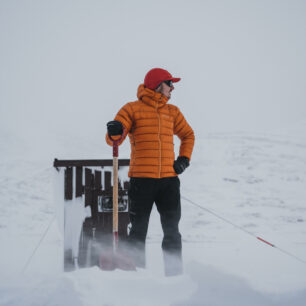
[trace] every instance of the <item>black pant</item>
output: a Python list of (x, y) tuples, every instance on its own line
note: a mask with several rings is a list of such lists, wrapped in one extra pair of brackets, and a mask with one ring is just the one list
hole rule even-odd
[(182, 248), (181, 237), (178, 226), (181, 215), (180, 192), (180, 182), (178, 177), (169, 177), (160, 179), (148, 178), (131, 178), (129, 189), (129, 203), (130, 219), (132, 227), (130, 231), (128, 240), (130, 245), (134, 250), (133, 254), (136, 266), (145, 267), (145, 245), (150, 215), (154, 201), (160, 216), (161, 223), (164, 235), (162, 243), (162, 247), (164, 255), (165, 271), (166, 275), (174, 275), (182, 273)]

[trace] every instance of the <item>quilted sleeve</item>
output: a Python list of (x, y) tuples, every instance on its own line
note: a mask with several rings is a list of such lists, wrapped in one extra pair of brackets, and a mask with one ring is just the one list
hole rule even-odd
[[(120, 121), (122, 124), (124, 128), (124, 134), (122, 139), (119, 143), (119, 145), (122, 144), (130, 130), (131, 130), (133, 122), (133, 111), (131, 106), (130, 103), (127, 103), (121, 108), (115, 117), (114, 120)], [(111, 146), (112, 146), (112, 142), (108, 135), (108, 133), (106, 133), (106, 142)], [(115, 140), (120, 139), (121, 136), (119, 135), (113, 137)]]
[(193, 130), (188, 123), (179, 109), (178, 107), (177, 110), (174, 123), (174, 134), (178, 136), (180, 138), (181, 142), (179, 154), (179, 156), (186, 156), (190, 161), (191, 157), (194, 145), (195, 138)]

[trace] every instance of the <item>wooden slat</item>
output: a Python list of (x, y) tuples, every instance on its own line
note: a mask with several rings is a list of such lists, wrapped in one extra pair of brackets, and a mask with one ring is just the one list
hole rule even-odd
[[(53, 165), (53, 166), (57, 168), (60, 167), (92, 167), (99, 166), (103, 167), (108, 166), (112, 166), (113, 164), (113, 159), (92, 160), (61, 160), (55, 159)], [(130, 160), (128, 159), (119, 159), (119, 166), (129, 166)]]
[(91, 184), (92, 178), (92, 171), (90, 169), (86, 168), (85, 169), (85, 206), (91, 205), (92, 201), (92, 182)]
[(111, 188), (111, 178), (112, 172), (108, 171), (105, 171), (104, 174), (104, 190), (110, 190)]
[(82, 177), (82, 167), (76, 167), (76, 197), (81, 197), (83, 192)]
[(93, 182), (94, 187), (92, 195), (92, 201), (91, 206), (92, 216), (94, 220), (97, 220), (98, 218), (98, 192), (101, 188), (101, 171), (99, 171), (95, 170), (92, 184)]
[(102, 189), (101, 181), (102, 175), (101, 171), (97, 171), (96, 169), (95, 174), (95, 189), (98, 190)]
[(65, 200), (72, 200), (73, 194), (73, 180), (72, 182), (73, 176), (73, 171), (72, 167), (67, 167), (65, 171)]

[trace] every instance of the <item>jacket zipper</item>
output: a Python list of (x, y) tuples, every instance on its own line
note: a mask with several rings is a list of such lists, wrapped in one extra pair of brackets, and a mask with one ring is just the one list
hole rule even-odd
[(160, 116), (158, 112), (158, 104), (156, 101), (156, 110), (158, 118), (159, 126), (158, 132), (159, 142), (159, 169), (158, 178), (162, 177), (161, 176), (161, 146), (160, 131)]
[(133, 162), (133, 169), (135, 165), (135, 153), (136, 155), (135, 146), (136, 148), (135, 144), (135, 140), (134, 133), (132, 133), (133, 143), (133, 159), (132, 164)]

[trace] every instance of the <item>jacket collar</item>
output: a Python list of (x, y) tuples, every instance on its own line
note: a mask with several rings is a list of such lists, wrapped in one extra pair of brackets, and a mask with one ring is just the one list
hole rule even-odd
[(140, 84), (138, 88), (137, 95), (138, 99), (146, 104), (151, 106), (155, 108), (159, 108), (164, 106), (168, 101), (169, 100), (166, 96), (161, 93), (158, 93), (148, 88), (144, 87), (144, 84)]

